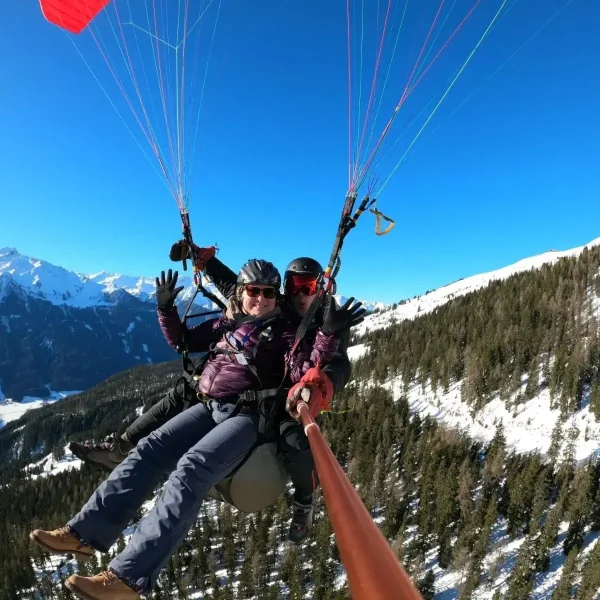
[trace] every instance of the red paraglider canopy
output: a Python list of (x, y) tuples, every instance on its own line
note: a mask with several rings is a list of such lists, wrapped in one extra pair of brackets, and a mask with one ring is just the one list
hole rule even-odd
[(41, 9), (44, 15), (47, 20), (72, 33), (79, 34), (111, 0), (40, 0)]

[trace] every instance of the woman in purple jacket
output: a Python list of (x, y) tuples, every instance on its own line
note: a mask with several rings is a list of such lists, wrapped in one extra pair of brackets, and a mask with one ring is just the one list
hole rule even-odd
[(92, 577), (71, 576), (66, 583), (69, 589), (82, 597), (101, 600), (117, 597), (121, 600), (134, 600), (153, 586), (160, 571), (186, 535), (197, 516), (206, 493), (241, 462), (258, 441), (259, 390), (278, 389), (287, 371), (289, 378), (286, 388), (298, 382), (309, 369), (320, 363), (324, 365), (337, 349), (339, 338), (319, 332), (312, 347), (302, 346), (292, 355), (296, 327), (284, 318), (278, 306), (278, 291), (281, 284), (280, 274), (270, 262), (250, 259), (239, 272), (236, 292), (222, 316), (184, 331), (174, 304), (175, 298), (182, 288), (176, 288), (177, 272), (156, 280), (159, 321), (168, 343), (178, 350), (186, 333), (189, 352), (209, 352), (208, 361), (197, 381), (197, 393), (204, 401), (189, 408), (140, 441), (127, 457), (98, 488), (78, 514), (65, 527), (51, 531), (34, 530), (29, 536), (34, 542), (55, 553), (71, 553), (81, 560), (90, 559), (95, 550), (107, 552), (167, 471), (171, 473), (156, 506), (140, 521), (126, 548), (109, 563), (109, 570)]

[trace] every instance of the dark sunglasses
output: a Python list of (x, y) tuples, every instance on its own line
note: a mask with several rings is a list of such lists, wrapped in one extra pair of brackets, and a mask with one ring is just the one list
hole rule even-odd
[(271, 287), (265, 288), (261, 288), (254, 286), (246, 285), (245, 290), (249, 297), (257, 297), (262, 294), (263, 297), (267, 299), (272, 299), (277, 297), (277, 290)]
[(312, 276), (300, 275), (295, 275), (287, 278), (285, 285), (285, 292), (287, 295), (294, 296), (300, 294), (307, 296), (313, 296), (317, 291), (318, 283), (318, 279)]

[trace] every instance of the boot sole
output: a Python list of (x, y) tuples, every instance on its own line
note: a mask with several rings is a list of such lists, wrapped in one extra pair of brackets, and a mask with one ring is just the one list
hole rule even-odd
[(39, 538), (32, 533), (30, 533), (29, 537), (31, 541), (51, 552), (59, 554), (73, 554), (79, 561), (86, 562), (90, 560), (94, 554), (88, 554), (80, 552), (76, 550), (63, 550), (52, 547), (45, 543)]
[(72, 584), (67, 580), (66, 582), (65, 580), (65, 586), (66, 588), (77, 596), (86, 600), (97, 600), (97, 599), (84, 592), (81, 590), (76, 586)]
[(102, 467), (107, 470), (111, 472), (122, 463), (118, 462), (104, 462), (99, 460), (95, 460), (89, 457), (84, 461), (90, 464), (94, 464)]
[[(85, 600), (97, 600), (97, 598), (88, 594), (67, 580), (64, 585), (73, 593), (81, 598)], [(138, 594), (137, 598), (139, 599), (140, 597)]]
[(106, 463), (92, 459), (89, 455), (89, 451), (83, 452), (78, 451), (80, 450), (75, 449), (69, 445), (69, 450), (78, 458), (84, 462), (95, 465), (100, 466), (108, 471), (112, 472), (116, 466), (121, 463), (115, 463), (110, 466)]

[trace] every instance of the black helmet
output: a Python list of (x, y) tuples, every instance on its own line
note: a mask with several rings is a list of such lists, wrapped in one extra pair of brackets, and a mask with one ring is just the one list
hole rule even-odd
[(281, 275), (275, 266), (270, 262), (260, 259), (251, 259), (245, 263), (239, 272), (237, 280), (238, 285), (252, 284), (267, 285), (272, 285), (279, 289), (281, 285)]
[(292, 275), (310, 275), (316, 277), (318, 277), (323, 271), (321, 264), (314, 259), (307, 257), (299, 257), (290, 262), (287, 267), (285, 273), (285, 279)]

